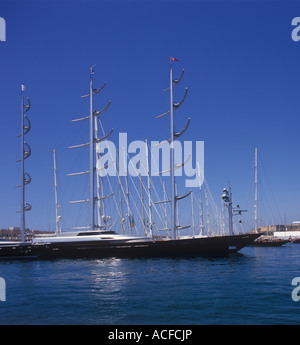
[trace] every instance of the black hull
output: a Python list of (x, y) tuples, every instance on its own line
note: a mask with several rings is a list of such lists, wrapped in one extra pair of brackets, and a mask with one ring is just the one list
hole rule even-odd
[(0, 244), (0, 259), (30, 259), (37, 258), (38, 256), (38, 252), (35, 246), (28, 243), (18, 243), (16, 244)]
[(144, 258), (167, 257), (190, 257), (213, 256), (223, 256), (231, 253), (235, 253), (255, 240), (260, 235), (254, 234), (241, 234), (243, 235), (222, 236), (169, 240), (146, 241), (136, 242), (128, 242), (104, 241), (72, 242), (52, 243), (35, 245), (24, 245), (17, 249), (13, 249), (8, 247), (4, 248), (0, 246), (0, 258), (37, 258), (41, 259), (64, 258), (107, 258), (111, 257), (124, 258)]

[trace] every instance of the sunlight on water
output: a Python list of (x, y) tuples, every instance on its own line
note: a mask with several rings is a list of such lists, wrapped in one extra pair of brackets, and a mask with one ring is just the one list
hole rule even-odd
[(300, 320), (300, 303), (294, 302), (291, 297), (292, 287), (291, 282), (294, 277), (300, 276), (300, 245), (291, 244), (278, 248), (264, 248), (252, 247), (244, 248), (239, 254), (221, 258), (167, 259), (137, 259), (69, 260), (37, 261), (0, 261), (0, 276), (6, 280), (6, 302), (0, 302), (0, 324), (109, 324), (113, 325), (124, 324), (175, 324), (179, 325), (198, 324), (298, 324)]

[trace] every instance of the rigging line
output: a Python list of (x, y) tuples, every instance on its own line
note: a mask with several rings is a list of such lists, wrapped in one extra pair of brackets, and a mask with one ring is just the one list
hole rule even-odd
[[(139, 181), (141, 185), (142, 185), (143, 189), (147, 194), (148, 192), (148, 188), (146, 187), (145, 186), (143, 182), (142, 178), (140, 178), (140, 176), (141, 175), (137, 175), (138, 178), (139, 176)], [(140, 173), (139, 172), (130, 160), (132, 166), (135, 170), (136, 173)], [(142, 168), (143, 166), (144, 171), (146, 171), (146, 169), (143, 164), (141, 160), (140, 162)], [(128, 154), (127, 152), (127, 157), (130, 158)], [(143, 203), (141, 199), (140, 197), (141, 203)], [(137, 194), (139, 195), (138, 191)], [(147, 196), (149, 196), (148, 194)], [(144, 176), (141, 176), (142, 177)]]
[[(266, 200), (266, 204), (265, 202), (261, 202), (261, 205), (262, 203), (265, 209), (265, 215), (270, 214), (271, 214), (272, 220), (273, 223), (275, 219), (275, 217), (273, 213), (272, 208), (269, 206), (267, 209), (267, 204), (270, 204), (268, 197), (265, 190), (262, 187), (261, 189), (261, 194), (262, 194), (261, 198), (262, 200)], [(280, 217), (280, 214), (279, 215)]]
[[(151, 205), (155, 210), (158, 216), (162, 222), (163, 222), (162, 218), (159, 213), (156, 206), (151, 197)], [(142, 180), (141, 182), (142, 186), (148, 198), (149, 198), (149, 193), (148, 189), (144, 184)], [(150, 183), (152, 186), (152, 187), (156, 194), (157, 195), (156, 189), (154, 185), (154, 184), (150, 178)], [(149, 218), (150, 216), (148, 208), (145, 208), (147, 215)], [(146, 168), (141, 161), (141, 165), (143, 168), (145, 172)], [(134, 166), (135, 171), (137, 172), (136, 168)], [(162, 207), (164, 207), (161, 204), (159, 205)], [(141, 202), (142, 204), (142, 201), (140, 197)], [(132, 165), (132, 162), (131, 163)]]
[[(254, 178), (253, 179), (254, 174), (254, 170), (255, 166), (254, 161), (256, 160), (253, 158), (251, 165), (249, 180), (248, 189), (247, 195), (245, 199), (245, 205), (246, 209), (250, 210), (250, 212), (244, 212), (242, 215), (243, 228), (250, 227), (251, 225), (249, 224), (253, 222), (253, 212), (254, 202), (253, 198), (254, 197), (250, 198), (250, 195), (253, 195), (253, 188), (254, 182), (253, 184)], [(251, 220), (252, 218), (252, 222)]]
[(70, 132), (69, 129), (69, 125), (66, 124), (64, 129), (63, 133), (69, 133), (68, 135), (64, 135), (63, 138), (63, 140), (59, 143), (61, 144), (56, 145), (56, 151), (62, 149), (60, 148), (65, 147), (67, 146), (67, 142), (69, 143), (75, 141), (73, 140), (78, 140), (78, 138), (80, 138), (85, 137), (86, 131), (84, 130), (84, 126), (75, 126), (72, 128), (77, 128)]
[[(274, 217), (271, 210), (269, 208), (269, 213), (266, 207), (266, 204), (262, 198), (261, 204), (263, 211), (263, 213), (261, 213), (261, 227), (264, 226), (269, 226), (269, 220), (268, 220), (271, 212), (271, 216), (272, 218)], [(262, 216), (263, 214), (266, 221), (266, 223), (267, 224), (263, 225), (262, 220)], [(265, 192), (264, 191), (260, 191), (262, 192), (260, 193), (265, 195)]]
[(246, 198), (245, 201), (245, 205), (248, 205), (249, 203), (250, 194), (251, 190), (251, 187), (253, 183), (254, 166), (253, 162), (252, 161), (251, 168), (250, 177), (248, 189), (248, 193)]
[(220, 233), (221, 229), (221, 228), (218, 227), (218, 221), (215, 220), (218, 219), (219, 219), (221, 213), (219, 210), (217, 205), (214, 200), (209, 187), (206, 179), (204, 179), (204, 183), (206, 188), (208, 199), (208, 200), (210, 203), (213, 213), (213, 219), (210, 211), (209, 214), (209, 221), (211, 226), (214, 233)]
[[(139, 193), (134, 183), (131, 175), (130, 174), (130, 179), (138, 196), (138, 199), (139, 197), (141, 203), (143, 202), (140, 195), (139, 194)], [(136, 210), (138, 214), (141, 221), (142, 223), (143, 221), (142, 216), (140, 214), (139, 210), (138, 210), (135, 202), (134, 199), (133, 199), (131, 194), (128, 196), (130, 196), (136, 208)], [(132, 166), (136, 173), (138, 172), (134, 166), (131, 160), (130, 161), (130, 162)], [(127, 152), (127, 158), (131, 159), (130, 158)], [(149, 217), (149, 214), (146, 215)]]
[[(152, 155), (151, 157), (151, 163), (154, 162), (155, 167), (157, 170), (158, 172), (159, 170), (159, 161), (157, 166), (157, 162), (154, 160), (152, 160)], [(161, 173), (156, 176), (158, 176), (161, 183), (163, 186), (163, 177)], [(151, 152), (150, 147), (148, 142), (147, 146), (148, 144), (148, 152)]]
[[(112, 187), (111, 182), (107, 174), (106, 175), (107, 180), (111, 193), (113, 193), (113, 197), (112, 195), (114, 201), (115, 207), (120, 218), (121, 218), (121, 212), (119, 208), (119, 205), (116, 199), (116, 193), (114, 193), (114, 191)], [(103, 135), (106, 136), (103, 125), (101, 120), (99, 116), (98, 121), (100, 125), (101, 129)], [(116, 170), (116, 162), (114, 162), (114, 160), (112, 156), (111, 150), (108, 149), (110, 156), (111, 159), (114, 164), (115, 172)], [(88, 103), (84, 102), (86, 106), (86, 107), (88, 111)], [(102, 142), (108, 142), (107, 138)], [(99, 153), (100, 159), (101, 157)], [(108, 147), (109, 149), (109, 146)]]
[(260, 203), (263, 204), (263, 205), (265, 209), (265, 215), (267, 215), (267, 213), (271, 213), (273, 218), (271, 203), (270, 196), (271, 195), (268, 195), (267, 191), (265, 188), (266, 185), (265, 180), (266, 176), (265, 175), (261, 175), (260, 177), (261, 183), (261, 187), (259, 190)]
[[(154, 191), (158, 201), (161, 201), (160, 197), (159, 197), (153, 182), (151, 178), (150, 181), (150, 183)], [(157, 170), (159, 171), (159, 166), (157, 166), (157, 162), (154, 160), (152, 160), (152, 155), (151, 158), (151, 162), (153, 162)], [(162, 214), (163, 213), (165, 212), (165, 209), (163, 204), (159, 204)], [(161, 174), (158, 175), (161, 184), (163, 187), (163, 178)], [(157, 210), (156, 205), (152, 202), (155, 208), (158, 215), (159, 215), (158, 211)], [(148, 144), (148, 149), (150, 148), (149, 143)], [(169, 195), (166, 192), (167, 196)], [(170, 205), (167, 206), (167, 207), (169, 206), (170, 209)], [(150, 150), (147, 151), (151, 152), (150, 151)]]
[[(151, 206), (153, 207), (161, 221), (163, 221), (152, 199), (151, 200)], [(142, 181), (142, 183), (143, 187), (147, 195), (147, 197), (149, 197), (149, 193), (148, 188), (145, 187), (143, 183)], [(155, 187), (151, 179), (150, 180), (151, 185), (152, 183), (153, 189), (157, 195), (157, 193)], [(151, 215), (147, 212), (150, 211), (146, 208), (145, 209), (148, 217)], [(135, 186), (135, 189), (138, 195), (140, 194), (138, 192)], [(136, 168), (133, 166), (133, 167), (137, 173), (137, 171)], [(142, 202), (141, 198), (140, 196), (140, 201)], [(130, 163), (133, 165), (132, 162)]]
[(215, 202), (209, 187), (207, 182), (206, 178), (204, 178), (204, 182), (206, 189), (208, 193), (209, 198), (211, 205), (212, 208), (215, 213), (215, 214), (219, 214), (219, 211), (216, 203)]
[[(195, 218), (199, 218), (198, 222), (197, 220), (197, 224), (198, 224), (196, 228), (198, 228), (200, 230), (203, 225), (205, 224), (206, 219), (205, 218), (206, 216), (204, 212), (203, 213), (203, 222), (204, 224), (201, 225), (200, 214), (200, 212), (199, 207), (196, 207), (195, 212)], [(200, 204), (200, 194), (198, 197), (198, 193), (195, 193), (194, 196), (195, 200), (195, 204), (198, 205)], [(203, 208), (202, 206), (202, 210), (203, 212)]]
[(56, 155), (56, 176), (57, 180), (58, 194), (58, 198), (59, 216), (61, 217), (60, 222), (61, 229), (63, 225), (64, 214), (62, 204), (63, 206), (63, 200), (62, 195), (63, 195), (61, 187), (61, 180), (59, 172), (59, 164)]
[[(79, 218), (83, 218), (81, 216), (83, 209), (84, 205), (81, 203), (79, 203), (79, 211), (77, 213), (77, 218), (75, 222), (75, 226), (78, 226), (79, 224)], [(86, 191), (88, 186), (88, 179), (84, 179), (86, 180), (84, 184), (84, 187), (82, 193), (81, 199), (84, 199), (84, 195), (86, 195)]]
[[(163, 220), (157, 208), (155, 203), (154, 203), (152, 199), (151, 198), (151, 202), (153, 207), (161, 221), (163, 222)], [(150, 178), (150, 181), (152, 188), (153, 189), (158, 201), (161, 201), (158, 194), (154, 184), (152, 180)], [(160, 203), (159, 205), (158, 203), (160, 210), (161, 208), (161, 213), (164, 214), (165, 212), (165, 211), (164, 207), (162, 203)], [(170, 209), (170, 205), (167, 206), (167, 207), (169, 206)], [(167, 204), (169, 204), (168, 202)]]
[[(150, 178), (150, 185), (151, 185), (154, 192), (158, 201), (160, 201), (164, 200), (164, 198), (161, 200), (159, 196), (153, 181)], [(170, 207), (169, 203), (165, 203), (165, 205), (164, 207), (163, 203), (160, 203), (156, 205), (159, 205), (160, 211), (161, 213), (165, 213), (165, 207), (168, 207), (169, 207), (170, 210)], [(152, 204), (154, 207), (158, 215), (160, 215), (155, 203), (151, 199)], [(166, 192), (166, 194), (168, 200), (168, 196)], [(167, 204), (169, 205), (166, 205)]]
[[(123, 198), (124, 198), (126, 202), (126, 207), (127, 205), (127, 199), (126, 194), (125, 192), (122, 184), (121, 181), (118, 170), (117, 171), (117, 166), (115, 161), (112, 160), (117, 173), (118, 181), (119, 186), (121, 190), (122, 195), (123, 193)], [(117, 154), (119, 154), (119, 151), (117, 151)], [(120, 219), (122, 216), (120, 213), (120, 215)], [(121, 223), (123, 220), (121, 218)]]
[(259, 157), (261, 156), (258, 157), (260, 162), (263, 169), (264, 175), (265, 175), (271, 191), (271, 194), (273, 198), (273, 200), (275, 204), (275, 206), (279, 215), (280, 221), (282, 221), (282, 219), (279, 207), (278, 206), (275, 196), (273, 192), (272, 186), (270, 181), (266, 172), (266, 170), (263, 163), (261, 158)]
[[(153, 202), (151, 198), (151, 204), (152, 206), (156, 212), (161, 221), (162, 221), (162, 219), (157, 209), (155, 204)], [(140, 198), (139, 193), (136, 187), (133, 181), (132, 182), (132, 177), (130, 177), (133, 185), (139, 198), (142, 204), (141, 196)], [(147, 197), (149, 197), (149, 193), (148, 188), (146, 188), (142, 182), (143, 189), (144, 189), (147, 195)], [(152, 186), (157, 196), (158, 196), (154, 185), (151, 179), (150, 178), (150, 183)], [(138, 173), (137, 169), (134, 166), (131, 160), (130, 160), (129, 160), (132, 166), (136, 173)], [(150, 215), (147, 208), (145, 208), (148, 218)], [(145, 171), (146, 169), (142, 163), (141, 164)], [(130, 158), (127, 152), (127, 158), (128, 158), (131, 159)], [(131, 197), (132, 199), (132, 196)], [(158, 198), (159, 200), (159, 197)]]
[[(118, 212), (120, 219), (121, 217), (121, 211), (120, 211), (118, 203), (116, 199), (115, 193), (114, 192), (113, 198), (115, 205), (116, 208)], [(113, 158), (111, 150), (110, 151), (109, 146), (108, 144), (108, 149), (110, 156), (112, 163), (113, 161), (115, 171), (117, 172), (117, 168), (115, 160)], [(99, 117), (98, 120), (102, 131), (102, 133), (104, 136), (106, 135), (102, 124), (102, 122)], [(113, 192), (113, 191), (110, 180), (109, 181), (108, 175), (106, 175), (108, 183), (110, 187), (112, 194)], [(104, 142), (108, 142), (107, 137), (104, 141)], [(122, 185), (121, 186), (122, 188)]]
[(121, 212), (120, 214), (119, 206), (116, 200), (115, 193), (113, 192), (113, 189), (109, 178), (107, 174), (106, 176), (107, 182), (109, 185), (111, 192), (111, 193), (114, 193), (113, 195), (113, 197), (114, 203), (118, 213), (119, 217), (121, 217)]

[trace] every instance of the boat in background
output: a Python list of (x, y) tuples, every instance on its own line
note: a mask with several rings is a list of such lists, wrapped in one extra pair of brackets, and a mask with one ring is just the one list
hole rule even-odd
[(292, 242), (289, 240), (277, 238), (273, 236), (269, 235), (262, 235), (251, 244), (249, 245), (251, 246), (255, 246), (274, 247), (279, 247), (283, 245)]
[[(252, 246), (256, 246), (273, 247), (279, 247), (291, 241), (288, 240), (279, 238), (271, 235), (267, 235), (261, 234), (261, 236), (253, 241), (254, 242), (248, 245)], [(255, 213), (255, 226), (254, 233), (258, 233), (258, 223), (257, 225), (258, 217), (258, 176), (257, 172), (258, 168), (258, 150), (256, 146), (255, 149), (255, 203), (254, 207)]]

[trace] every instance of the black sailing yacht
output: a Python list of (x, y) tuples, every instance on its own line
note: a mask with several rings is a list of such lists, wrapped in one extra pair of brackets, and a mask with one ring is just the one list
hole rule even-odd
[[(111, 229), (107, 230), (100, 226), (95, 226), (95, 202), (101, 198), (95, 195), (94, 183), (95, 179), (95, 144), (106, 139), (111, 132), (100, 139), (95, 136), (95, 125), (98, 115), (102, 113), (93, 109), (93, 96), (104, 88), (94, 89), (93, 84), (94, 67), (90, 72), (90, 93), (81, 97), (90, 97), (90, 115), (74, 121), (89, 120), (90, 128), (90, 134), (89, 143), (75, 146), (78, 147), (89, 146), (90, 167), (88, 172), (90, 184), (90, 192), (89, 199), (80, 201), (89, 203), (90, 215), (89, 229), (84, 231), (56, 233), (54, 236), (36, 237), (30, 242), (25, 242), (24, 228), (21, 242), (0, 242), (0, 258), (88, 258), (92, 257), (101, 258), (109, 257), (128, 258), (153, 257), (171, 257), (210, 256), (224, 255), (237, 252), (260, 236), (259, 234), (233, 234), (232, 218), (233, 214), (231, 192), (223, 196), (223, 200), (228, 204), (229, 220), (229, 235), (182, 237), (178, 236), (178, 231), (183, 228), (176, 225), (175, 218), (176, 202), (191, 193), (181, 197), (175, 195), (174, 154), (172, 144), (187, 128), (190, 121), (181, 133), (175, 133), (174, 128), (174, 122), (173, 111), (179, 108), (187, 94), (187, 88), (183, 100), (179, 103), (173, 103), (173, 88), (182, 79), (183, 73), (178, 80), (173, 80), (172, 62), (176, 59), (170, 58), (170, 87), (164, 91), (170, 90), (170, 110), (156, 118), (170, 115), (170, 151), (171, 199), (171, 226), (172, 238), (154, 238), (152, 231), (152, 225), (150, 220), (150, 237), (119, 234)], [(22, 94), (22, 133), (27, 132), (23, 122), (24, 118), (24, 107)], [(23, 188), (26, 183), (26, 173), (22, 170)], [(23, 212), (27, 209), (25, 205)], [(24, 199), (21, 204), (24, 206)]]

